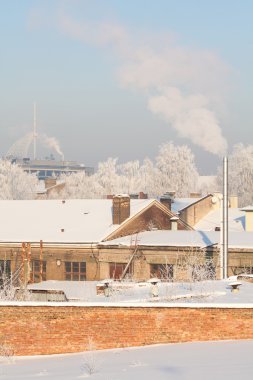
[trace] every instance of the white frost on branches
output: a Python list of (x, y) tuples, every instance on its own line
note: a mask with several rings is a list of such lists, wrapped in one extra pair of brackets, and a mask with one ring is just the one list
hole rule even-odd
[(181, 146), (175, 146), (172, 142), (163, 144), (160, 148), (159, 153), (156, 159), (157, 166), (158, 172), (157, 185), (160, 193), (171, 190), (175, 191), (178, 197), (183, 197), (188, 196), (189, 192), (195, 191), (198, 177), (198, 173), (194, 161), (194, 156), (189, 147), (185, 145)]
[[(229, 194), (232, 195), (238, 196), (239, 207), (241, 207), (253, 204), (253, 145), (246, 146), (241, 143), (235, 145), (233, 149), (232, 153), (228, 158), (228, 174)], [(220, 188), (222, 188), (222, 167), (219, 168), (218, 180)]]
[(65, 188), (59, 195), (53, 194), (49, 197), (80, 198), (100, 198), (119, 193), (123, 193), (132, 194), (142, 192), (146, 193), (151, 197), (156, 197), (168, 191), (175, 191), (178, 197), (189, 196), (189, 193), (196, 191), (197, 181), (199, 175), (196, 168), (193, 154), (188, 146), (176, 146), (172, 141), (161, 145), (155, 164), (148, 158), (144, 159), (142, 164), (137, 160), (132, 161), (122, 164), (117, 164), (117, 158), (108, 158), (107, 161), (99, 163), (97, 172), (93, 176), (88, 176), (83, 173), (77, 173), (62, 177), (65, 182)]
[(27, 173), (23, 171), (23, 169), (7, 160), (0, 160), (0, 199), (14, 200), (29, 199), (33, 199), (35, 196), (35, 191), (38, 184), (38, 180), (36, 176)]

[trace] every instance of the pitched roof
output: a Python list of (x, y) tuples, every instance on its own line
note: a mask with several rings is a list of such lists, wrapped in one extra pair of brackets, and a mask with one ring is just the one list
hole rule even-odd
[[(116, 230), (120, 225), (112, 225), (112, 200), (108, 199), (84, 199), (80, 200), (0, 200), (0, 207), (1, 222), (0, 229), (0, 242), (38, 242), (42, 239), (44, 242), (65, 243), (96, 243), (107, 237), (112, 231)], [(131, 199), (130, 204), (130, 218), (152, 203), (153, 199), (143, 199), (139, 200)]]
[[(135, 241), (136, 236), (136, 244), (140, 246), (147, 246), (177, 247), (196, 247), (203, 248), (215, 245), (219, 245), (221, 241), (221, 236), (220, 232), (214, 231), (193, 231), (179, 230), (175, 231), (169, 230), (161, 230), (157, 231), (147, 231), (139, 233), (133, 237), (134, 236), (126, 236), (98, 244), (101, 246), (123, 246), (130, 247)], [(228, 248), (246, 248), (253, 249), (252, 232), (244, 232), (230, 232), (228, 238)]]
[[(206, 215), (197, 223), (194, 225), (194, 229), (198, 230), (209, 231), (214, 231), (216, 227), (220, 227), (221, 223), (221, 214), (222, 210), (221, 209), (217, 209), (212, 211), (211, 211)], [(228, 211), (228, 225), (229, 231), (237, 231), (237, 232), (246, 230), (245, 229), (245, 212), (238, 208), (229, 208)]]
[(175, 198), (171, 205), (172, 211), (176, 213), (186, 208), (202, 199), (203, 198)]
[[(169, 230), (160, 230), (156, 231), (149, 231), (141, 232), (137, 234), (136, 239), (137, 245), (144, 246), (171, 246), (190, 247), (188, 246), (197, 247), (204, 247), (212, 245), (217, 243), (218, 236), (217, 232), (213, 232), (203, 233), (199, 231), (179, 230), (175, 231)], [(104, 245), (123, 245), (128, 246), (132, 245), (135, 240), (132, 235), (119, 238), (100, 244)]]

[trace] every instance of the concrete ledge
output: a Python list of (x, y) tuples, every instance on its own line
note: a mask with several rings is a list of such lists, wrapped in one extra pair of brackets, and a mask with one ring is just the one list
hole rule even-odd
[(20, 307), (72, 307), (97, 308), (101, 307), (120, 308), (199, 308), (203, 308), (213, 309), (217, 308), (222, 309), (253, 309), (253, 303), (215, 303), (193, 302), (189, 303), (185, 302), (154, 302), (110, 302), (112, 301), (104, 302), (41, 302), (19, 301), (0, 301), (0, 308), (5, 306)]

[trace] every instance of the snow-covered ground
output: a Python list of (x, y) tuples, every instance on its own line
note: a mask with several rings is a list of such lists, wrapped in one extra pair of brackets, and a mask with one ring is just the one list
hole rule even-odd
[[(253, 339), (244, 341), (233, 341), (199, 342), (161, 345), (134, 348), (130, 348), (95, 351), (96, 347), (91, 344), (92, 351), (73, 354), (29, 357), (0, 357), (0, 379), (31, 379), (44, 378), (48, 380), (65, 380), (89, 378), (93, 380), (153, 380), (174, 379), (189, 380), (193, 379), (218, 380), (224, 379), (235, 380), (244, 380), (252, 378), (253, 368), (252, 354), (253, 350)], [(160, 302), (165, 306), (170, 305), (172, 306), (179, 302), (187, 302), (188, 306), (208, 304), (227, 305), (251, 307), (253, 303), (253, 284), (242, 280), (239, 292), (231, 292), (230, 284), (236, 279), (230, 279), (222, 281), (208, 281), (196, 283), (159, 283), (159, 299), (150, 296), (151, 285), (147, 283), (140, 283), (136, 284), (129, 282), (113, 283), (113, 289), (110, 297), (95, 294), (97, 282), (81, 282), (47, 281), (40, 284), (35, 284), (28, 286), (32, 288), (64, 290), (69, 300), (75, 303), (78, 302), (107, 303), (112, 305), (117, 303), (142, 305)], [(49, 302), (50, 306), (53, 306), (53, 302)]]
[(112, 289), (110, 297), (106, 297), (102, 294), (96, 295), (96, 288), (97, 282), (90, 282), (46, 281), (42, 283), (30, 285), (29, 288), (40, 289), (63, 290), (70, 301), (79, 302), (93, 302), (97, 303), (106, 302), (110, 303), (121, 302), (161, 302), (165, 303), (184, 302), (188, 302), (226, 303), (253, 304), (253, 283), (245, 281), (241, 281), (241, 285), (238, 292), (232, 292), (230, 285), (235, 279), (229, 279), (217, 281), (206, 281), (191, 283), (158, 283), (158, 297), (152, 299), (151, 292), (151, 283), (141, 283), (125, 282), (119, 283), (115, 282), (110, 285)]
[(238, 341), (190, 343), (160, 345), (137, 348), (96, 351), (74, 354), (33, 357), (22, 357), (14, 358), (9, 362), (5, 360), (0, 362), (0, 378), (10, 380), (14, 379), (25, 380), (42, 378), (46, 380), (67, 380), (89, 378), (93, 380), (166, 380), (170, 379), (191, 380), (222, 380), (226, 379), (233, 380), (244, 380), (252, 378), (253, 368), (252, 354), (253, 350), (253, 340), (248, 341)]

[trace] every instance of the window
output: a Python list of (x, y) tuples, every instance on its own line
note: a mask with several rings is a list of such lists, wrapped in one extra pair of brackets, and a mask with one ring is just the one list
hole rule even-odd
[[(110, 278), (115, 279), (120, 279), (122, 276), (127, 264), (123, 263), (109, 263)], [(130, 264), (125, 274), (124, 278), (131, 278), (133, 273), (133, 268), (131, 264)]]
[(174, 275), (174, 268), (173, 264), (150, 264), (150, 277), (156, 277), (161, 279), (162, 280), (172, 280)]
[(71, 281), (82, 281), (86, 280), (86, 262), (65, 262), (65, 279)]
[[(30, 264), (31, 268), (31, 273), (30, 277), (32, 282), (36, 283), (41, 281), (40, 272), (40, 260), (32, 260)], [(46, 279), (46, 261), (43, 261), (42, 264), (42, 280), (45, 281)]]

